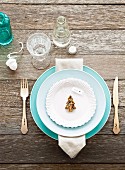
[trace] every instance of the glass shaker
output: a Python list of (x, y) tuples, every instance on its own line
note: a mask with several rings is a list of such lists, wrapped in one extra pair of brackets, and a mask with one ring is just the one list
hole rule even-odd
[(13, 39), (12, 32), (10, 24), (10, 21), (9, 17), (5, 14), (1, 12), (0, 13), (0, 45), (6, 45), (10, 43)]
[(70, 42), (70, 30), (69, 30), (67, 22), (66, 23), (66, 18), (63, 16), (59, 16), (57, 19), (57, 20), (53, 33), (53, 42), (56, 46), (64, 48), (63, 47), (69, 46), (68, 45)]

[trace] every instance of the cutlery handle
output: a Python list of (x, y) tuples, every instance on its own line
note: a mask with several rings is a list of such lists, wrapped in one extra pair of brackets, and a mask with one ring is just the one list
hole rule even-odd
[(26, 100), (23, 100), (23, 112), (22, 121), (21, 130), (22, 134), (26, 134), (28, 131), (27, 123), (26, 112)]
[(118, 110), (118, 106), (115, 106), (115, 111), (114, 122), (114, 126), (113, 130), (115, 134), (118, 134), (120, 132), (119, 123)]
[(118, 112), (118, 106), (115, 107), (115, 111), (114, 124), (115, 128), (116, 126), (119, 127), (119, 123)]

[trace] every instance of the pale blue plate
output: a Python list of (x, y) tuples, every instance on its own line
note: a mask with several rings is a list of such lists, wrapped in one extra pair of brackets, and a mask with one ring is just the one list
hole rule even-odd
[[(95, 128), (99, 123), (104, 115), (106, 104), (106, 99), (104, 91), (102, 87), (96, 79), (88, 73), (87, 73), (84, 71), (82, 71), (74, 69), (65, 69), (54, 73), (47, 78), (45, 80), (41, 85), (37, 94), (36, 102), (36, 106), (38, 114), (40, 118), (46, 127), (55, 133), (59, 135), (71, 137), (80, 136), (84, 134), (86, 134)], [(63, 79), (67, 79), (69, 78), (73, 78), (82, 80), (88, 83), (92, 89), (93, 89), (96, 100), (96, 109), (94, 114), (92, 118), (88, 122), (81, 126), (77, 126), (76, 128), (67, 128), (59, 125), (55, 122), (50, 119), (46, 110), (46, 98), (49, 91), (52, 86), (56, 83)]]
[[(44, 125), (39, 116), (37, 111), (36, 104), (36, 100), (38, 91), (41, 85), (47, 77), (54, 73), (55, 71), (55, 67), (53, 67), (51, 68), (45, 72), (38, 78), (33, 87), (30, 98), (30, 107), (33, 118), (39, 128), (46, 134), (52, 138), (57, 140), (58, 139), (58, 135), (53, 132)], [(85, 66), (84, 67), (84, 72), (86, 72), (93, 76), (100, 84), (102, 87), (105, 93), (106, 99), (106, 107), (104, 115), (101, 121), (100, 122), (93, 130), (86, 134), (86, 139), (87, 139), (93, 136), (100, 131), (105, 124), (109, 116), (111, 107), (111, 98), (110, 93), (108, 87), (102, 77), (96, 72), (90, 68)]]

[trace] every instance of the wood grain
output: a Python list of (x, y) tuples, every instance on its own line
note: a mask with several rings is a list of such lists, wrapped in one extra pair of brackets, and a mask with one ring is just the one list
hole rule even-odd
[[(125, 58), (124, 56), (125, 54), (125, 30), (72, 30), (71, 33), (71, 41), (70, 45), (75, 45), (77, 48), (77, 55), (69, 55), (69, 57), (74, 57), (78, 55), (122, 55), (123, 59)], [(19, 49), (19, 41), (23, 42), (24, 44), (24, 50), (23, 54), (29, 54), (26, 48), (26, 44), (28, 37), (32, 34), (36, 32), (42, 32), (47, 34), (50, 38), (52, 41), (52, 30), (20, 30), (13, 30), (14, 38), (14, 40), (10, 45), (2, 47), (1, 45), (0, 50), (0, 54), (3, 55), (5, 54), (6, 56), (9, 52), (18, 51)], [(59, 57), (63, 55), (68, 55), (68, 49), (66, 49), (56, 48), (56, 47), (52, 45), (52, 48), (50, 53), (51, 54), (53, 59), (53, 55), (58, 55)], [(118, 56), (117, 57), (115, 60), (119, 60)], [(110, 56), (109, 57), (110, 60)]]
[[(12, 29), (14, 37), (14, 41), (8, 46), (0, 47), (0, 130), (0, 170), (21, 170), (25, 169), (29, 170), (33, 169), (37, 170), (41, 169), (42, 170), (90, 170), (102, 170), (106, 169), (115, 170), (121, 170), (125, 169), (125, 121), (125, 72), (125, 4), (125, 0), (52, 0), (4, 0), (0, 0), (0, 10), (6, 13), (10, 16)], [(45, 32), (52, 40), (52, 32), (56, 19), (59, 15), (63, 15), (67, 18), (72, 35), (71, 44), (76, 46), (78, 50), (77, 54), (72, 56), (67, 53), (68, 49), (60, 49), (53, 47), (50, 53), (51, 57), (51, 63), (48, 69), (55, 64), (55, 58), (75, 58), (82, 57), (84, 60), (84, 64), (96, 70), (107, 82), (112, 96), (112, 89), (115, 76), (119, 75), (119, 95), (120, 99), (119, 114), (121, 130), (120, 135), (116, 136), (112, 134), (114, 111), (114, 107), (112, 107), (110, 116), (106, 124), (100, 132), (92, 138), (87, 140), (87, 145), (79, 154), (75, 159), (70, 159), (58, 146), (57, 141), (54, 140), (45, 135), (36, 125), (30, 113), (29, 97), (27, 103), (27, 113), (29, 128), (29, 133), (26, 135), (21, 135), (20, 127), (22, 112), (22, 101), (19, 94), (20, 88), (20, 78), (28, 78), (30, 90), (30, 92), (35, 81), (45, 70), (36, 70), (31, 63), (31, 57), (26, 49), (26, 41), (30, 34), (36, 32)], [(18, 65), (18, 70), (15, 72), (9, 70), (5, 65), (7, 53), (19, 50), (18, 41), (24, 42), (24, 47), (23, 55), (17, 59)]]
[(124, 4), (125, 2), (124, 0), (72, 0), (74, 1), (70, 0), (41, 0), (43, 1), (39, 0), (17, 0), (19, 1), (13, 0), (5, 0), (7, 1), (3, 0), (0, 0), (1, 3), (6, 4), (10, 3), (11, 5), (11, 3), (14, 4), (50, 4), (48, 5), (53, 4), (73, 4), (71, 5), (77, 4), (81, 5), (86, 4)]
[[(16, 107), (1, 107), (0, 122), (1, 127), (0, 130), (0, 134), (13, 135), (21, 134), (20, 130), (21, 124), (22, 111), (22, 107), (20, 105), (18, 108)], [(27, 108), (27, 112), (28, 126), (29, 130), (28, 134), (39, 134), (44, 135), (44, 133), (38, 128), (33, 119), (30, 112), (29, 105)], [(109, 135), (113, 134), (112, 130), (113, 126), (114, 110), (113, 106), (108, 120), (106, 124), (98, 134), (100, 135), (104, 134), (103, 135), (109, 134)], [(125, 113), (125, 107), (121, 107), (119, 108), (119, 112), (120, 126), (121, 130), (120, 134), (125, 134)], [(20, 104), (22, 103), (20, 101), (20, 103), (18, 102)]]
[[(2, 80), (4, 81), (0, 81), (0, 95), (1, 93), (0, 100), (0, 105), (1, 109), (0, 120), (1, 127), (0, 130), (0, 134), (20, 134), (20, 127), (22, 112), (22, 101), (20, 95), (20, 80)], [(120, 126), (121, 130), (120, 134), (125, 134), (125, 123), (124, 118), (125, 120), (125, 113), (124, 115), (125, 109), (125, 93), (123, 93), (125, 89), (125, 84), (124, 80), (120, 80), (119, 83), (119, 96), (120, 104), (119, 110)], [(36, 134), (41, 133), (37, 126), (35, 124), (31, 115), (30, 110), (29, 98), (28, 97), (27, 106), (27, 112), (29, 128), (29, 133), (32, 134)], [(112, 107), (111, 113), (109, 119), (107, 123), (99, 134), (113, 134), (112, 132), (114, 113), (114, 107)], [(112, 96), (113, 81), (109, 80), (107, 81), (106, 81), (109, 87)], [(31, 92), (31, 90), (35, 81), (33, 81), (29, 80), (29, 88)]]
[[(84, 60), (84, 65), (88, 66), (96, 71), (105, 79), (114, 79), (118, 74), (120, 80), (121, 79), (125, 79), (125, 57), (122, 55), (78, 55), (74, 56), (66, 55), (51, 55), (51, 61), (50, 66), (47, 67), (46, 69), (47, 69), (55, 65), (55, 58), (83, 58)], [(20, 57), (17, 62), (18, 62), (18, 69), (15, 71), (11, 71), (5, 64), (7, 59), (5, 55), (1, 55), (0, 58), (0, 68), (1, 72), (0, 77), (1, 80), (14, 79), (28, 78), (29, 79), (35, 80), (46, 70), (38, 70), (35, 68), (33, 66), (31, 62), (31, 56), (29, 55), (25, 55)]]
[[(5, 81), (0, 81), (0, 94), (1, 92), (0, 99), (0, 107), (18, 107), (16, 108), (22, 107), (22, 102), (20, 101), (22, 101), (20, 97), (20, 80), (3, 80)], [(124, 106), (125, 104), (125, 94), (123, 93), (125, 86), (125, 82), (123, 81), (119, 81), (119, 100), (120, 106)], [(114, 81), (106, 81), (109, 87), (111, 94), (112, 96), (113, 82)], [(30, 92), (31, 92), (33, 85), (35, 81), (30, 81), (29, 79), (29, 86)], [(28, 99), (28, 102), (27, 103), (29, 108), (29, 97)]]
[(0, 159), (0, 163), (111, 163), (124, 163), (125, 158), (125, 154), (124, 135), (117, 135), (119, 136), (111, 135), (97, 135), (87, 141), (87, 145), (85, 147), (79, 154), (75, 159), (71, 159), (61, 150), (57, 144), (57, 141), (54, 140), (46, 136), (42, 136), (41, 134), (37, 134), (35, 135), (1, 135), (0, 138), (0, 155), (1, 155)]
[(91, 170), (89, 169), (94, 170), (103, 170), (107, 169), (114, 170), (121, 170), (125, 169), (125, 164), (0, 164), (0, 170), (34, 170), (32, 169), (37, 170), (68, 170), (66, 169), (71, 170)]
[(68, 20), (68, 24), (69, 22), (70, 29), (96, 29), (100, 30), (105, 29), (125, 29), (125, 16), (124, 18), (125, 12), (125, 6), (123, 5), (80, 5), (41, 5), (32, 5), (12, 4), (1, 4), (1, 11), (3, 11), (8, 15), (10, 16), (12, 28), (20, 30), (25, 29), (35, 29), (33, 30), (40, 29), (53, 29), (56, 19), (59, 15), (65, 15)]
[[(94, 69), (106, 79), (114, 79), (114, 78), (117, 74), (121, 80), (125, 78), (125, 64), (124, 66), (125, 60), (125, 45), (124, 47), (125, 39), (125, 32), (124, 30), (118, 31), (120, 30), (114, 30), (110, 31), (106, 30), (96, 30), (92, 31), (88, 30), (80, 30), (78, 31), (72, 31), (72, 39), (71, 44), (76, 45), (76, 46), (78, 50), (77, 55), (68, 55), (67, 53), (67, 49), (60, 49), (53, 47), (50, 53), (51, 57), (51, 63), (49, 67), (48, 68), (54, 65), (55, 63), (54, 59), (57, 58), (72, 58), (83, 57), (84, 61), (84, 64)], [(29, 35), (35, 31), (31, 30), (22, 30), (20, 35), (20, 30), (14, 30), (14, 35), (15, 39), (11, 45), (3, 47), (0, 47), (0, 68), (1, 70), (0, 79), (14, 79), (18, 78), (27, 77), (27, 72), (28, 74), (29, 72), (28, 77), (30, 79), (37, 79), (44, 70), (37, 70), (32, 66), (31, 61), (31, 57), (28, 53), (26, 49), (26, 42)], [(17, 71), (13, 72), (8, 69), (5, 64), (7, 58), (7, 54), (13, 51), (18, 51), (19, 47), (17, 41), (21, 41), (24, 42), (25, 50), (24, 48), (23, 56), (18, 59), (19, 66)], [(46, 33), (51, 37), (51, 33), (44, 31)], [(117, 54), (122, 54), (120, 55), (115, 55)], [(103, 68), (102, 70), (102, 66), (103, 64)]]

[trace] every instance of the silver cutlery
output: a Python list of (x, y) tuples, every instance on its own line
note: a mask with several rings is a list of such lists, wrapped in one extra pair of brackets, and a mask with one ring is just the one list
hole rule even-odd
[(23, 79), (22, 81), (21, 79), (21, 83), (20, 96), (22, 97), (23, 103), (23, 114), (22, 119), (21, 130), (22, 134), (26, 134), (28, 131), (27, 123), (26, 112), (26, 100), (29, 94), (28, 86), (28, 82), (27, 79)]
[(113, 104), (115, 108), (114, 123), (114, 125), (113, 130), (114, 134), (118, 134), (120, 131), (119, 124), (118, 109), (119, 102), (118, 91), (118, 77), (116, 77), (114, 82), (113, 93)]

